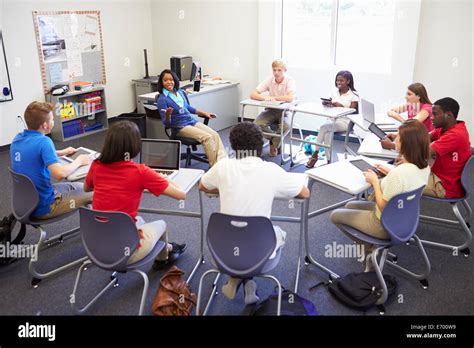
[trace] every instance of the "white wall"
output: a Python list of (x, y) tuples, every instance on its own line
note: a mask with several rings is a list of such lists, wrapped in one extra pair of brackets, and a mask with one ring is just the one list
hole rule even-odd
[[(138, 0), (50, 1), (0, 0), (0, 26), (3, 30), (8, 65), (11, 81), (14, 100), (9, 102), (0, 103), (0, 146), (9, 144), (16, 133), (22, 129), (16, 118), (17, 115), (22, 115), (27, 105), (33, 100), (44, 100), (39, 61), (33, 24), (32, 11), (75, 10), (101, 10), (105, 64), (107, 81), (106, 88), (106, 98), (109, 117), (116, 116), (121, 113), (133, 111), (135, 107), (134, 93), (131, 80), (144, 77), (144, 66), (143, 49), (147, 48), (149, 52), (150, 72), (154, 71), (154, 59), (152, 49), (152, 29), (150, 11), (150, 0)], [(131, 65), (127, 68), (124, 63), (128, 56)]]
[(471, 140), (474, 145), (474, 92), (473, 88), (474, 74), (474, 60), (473, 34), (474, 6), (471, 0), (458, 0), (454, 1), (436, 0), (424, 0), (422, 5), (420, 22), (419, 41), (417, 52), (417, 60), (415, 70), (415, 80), (422, 82), (426, 86), (432, 103), (443, 97), (452, 97), (458, 101), (460, 105), (459, 119), (467, 122)]
[(239, 91), (239, 99), (247, 98), (258, 83), (258, 70), (257, 66), (258, 54), (258, 1), (240, 1), (232, 0), (228, 1), (152, 0), (151, 9), (154, 48), (156, 59), (157, 72), (170, 67), (170, 56), (177, 54), (184, 54), (192, 56), (195, 61), (200, 61), (205, 74), (215, 75), (240, 82)]

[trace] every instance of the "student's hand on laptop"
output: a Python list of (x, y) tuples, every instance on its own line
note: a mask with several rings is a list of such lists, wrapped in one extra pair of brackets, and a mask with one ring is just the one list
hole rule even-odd
[(90, 155), (83, 154), (83, 155), (78, 156), (76, 160), (80, 165), (80, 166), (84, 166), (89, 164), (90, 162)]
[(380, 140), (381, 145), (383, 149), (389, 149), (387, 150), (395, 149), (395, 145), (388, 137), (384, 137), (384, 138)]
[(336, 107), (344, 107), (341, 103), (334, 101), (335, 102), (331, 102), (331, 106)]
[(387, 136), (391, 141), (394, 141), (396, 139), (397, 135), (396, 133), (388, 133)]
[(367, 182), (373, 186), (375, 185), (373, 184), (379, 180), (377, 174), (373, 171), (369, 169), (368, 171), (364, 172), (363, 173)]
[(389, 172), (390, 170), (391, 169), (387, 167), (380, 164), (376, 164), (374, 165), (375, 169), (376, 169), (382, 174), (386, 176)]

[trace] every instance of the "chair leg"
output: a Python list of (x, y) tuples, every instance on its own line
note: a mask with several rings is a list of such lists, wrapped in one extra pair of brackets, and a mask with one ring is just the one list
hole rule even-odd
[(425, 289), (429, 286), (426, 280), (429, 275), (431, 271), (431, 267), (429, 259), (423, 246), (422, 241), (417, 237), (419, 236), (414, 235), (413, 238), (417, 245), (421, 253), (424, 264), (424, 269), (423, 273), (417, 274), (406, 269), (392, 262), (387, 262), (386, 264), (391, 267), (408, 276), (415, 279), (419, 280), (422, 284)]
[(41, 280), (50, 277), (59, 273), (63, 271), (71, 268), (82, 263), (88, 259), (85, 257), (81, 258), (62, 266), (45, 273), (39, 273), (36, 269), (36, 264), (39, 258), (39, 254), (40, 250), (44, 250), (53, 241), (62, 240), (62, 237), (72, 235), (70, 234), (76, 233), (80, 229), (73, 229), (51, 239), (46, 239), (46, 231), (40, 226), (37, 227), (40, 232), (40, 238), (35, 248), (35, 257), (30, 258), (29, 269), (29, 273), (33, 276), (32, 283), (33, 288), (37, 288)]
[(196, 316), (200, 315), (201, 299), (201, 294), (203, 281), (205, 277), (209, 274), (214, 273), (220, 273), (219, 271), (214, 269), (211, 269), (207, 271), (201, 276), (199, 283), (197, 298), (196, 311)]
[(86, 313), (89, 308), (113, 286), (114, 287), (118, 285), (116, 276), (112, 275), (111, 280), (91, 301), (87, 303), (84, 307), (80, 308), (77, 307), (77, 299), (76, 295), (78, 286), (81, 278), (82, 272), (85, 268), (92, 264), (91, 260), (86, 260), (81, 266), (78, 271), (76, 278), (75, 284), (70, 299), (71, 307), (75, 313), (80, 315)]
[(267, 278), (273, 280), (276, 284), (278, 288), (278, 293), (277, 312), (277, 316), (280, 316), (281, 314), (281, 304), (282, 288), (280, 283), (278, 279), (275, 277), (271, 275), (261, 275), (257, 277)]
[[(376, 249), (371, 253), (368, 256), (369, 261), (373, 264), (376, 274), (382, 289), (382, 296), (377, 300), (376, 304), (379, 305), (383, 305), (386, 301), (388, 297), (388, 292), (386, 283), (384, 278), (383, 277), (381, 268), (383, 269), (384, 264), (386, 259), (386, 254), (389, 250), (383, 247), (381, 247)], [(383, 250), (380, 267), (377, 261), (377, 257), (379, 250)]]
[(464, 233), (466, 238), (462, 244), (458, 245), (453, 245), (435, 242), (434, 241), (422, 240), (421, 241), (424, 245), (438, 248), (443, 249), (447, 249), (453, 251), (461, 251), (465, 256), (469, 256), (469, 247), (472, 241), (472, 234), (468, 225), (467, 221), (470, 217), (472, 213), (471, 208), (465, 200), (461, 202), (465, 208), (467, 212), (467, 216), (465, 219), (462, 215), (459, 209), (458, 202), (452, 204), (453, 212), (457, 219), (457, 221), (455, 221), (427, 216), (423, 216), (424, 220), (438, 222), (442, 223), (446, 223), (450, 225), (455, 225), (459, 226)]
[(144, 283), (144, 284), (140, 306), (138, 315), (141, 316), (143, 315), (144, 310), (147, 296), (149, 287), (149, 281), (148, 277), (143, 271), (136, 269), (135, 269), (131, 271), (139, 274), (142, 276)]

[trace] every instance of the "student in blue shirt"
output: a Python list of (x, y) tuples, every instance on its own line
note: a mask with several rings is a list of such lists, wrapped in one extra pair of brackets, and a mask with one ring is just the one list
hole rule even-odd
[(39, 204), (31, 215), (39, 219), (48, 219), (63, 214), (92, 202), (92, 193), (84, 193), (83, 183), (51, 183), (51, 176), (59, 181), (64, 179), (81, 166), (90, 164), (88, 155), (80, 155), (71, 163), (66, 165), (59, 163), (58, 157), (75, 153), (76, 149), (69, 147), (63, 150), (56, 151), (52, 140), (45, 135), (50, 133), (54, 125), (53, 110), (54, 106), (48, 103), (35, 101), (29, 104), (23, 115), (28, 128), (15, 136), (10, 147), (11, 167), (13, 171), (25, 175), (31, 179), (39, 194)]
[(218, 133), (209, 127), (198, 121), (193, 114), (210, 119), (215, 118), (215, 114), (198, 110), (189, 104), (184, 91), (179, 89), (179, 81), (175, 73), (168, 69), (164, 69), (160, 74), (158, 84), (158, 90), (160, 94), (157, 100), (157, 106), (162, 120), (165, 126), (173, 128), (173, 135), (183, 137), (194, 139), (200, 143), (203, 147), (211, 167), (220, 159), (227, 157), (227, 153)]

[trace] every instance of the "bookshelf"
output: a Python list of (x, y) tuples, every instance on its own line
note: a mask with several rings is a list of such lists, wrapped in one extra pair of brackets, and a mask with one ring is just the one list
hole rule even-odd
[(46, 96), (46, 100), (54, 105), (53, 115), (55, 123), (51, 133), (53, 140), (64, 142), (106, 130), (108, 127), (108, 122), (106, 105), (105, 92), (103, 87), (94, 87), (86, 91), (75, 91), (59, 96), (53, 96), (49, 94)]

